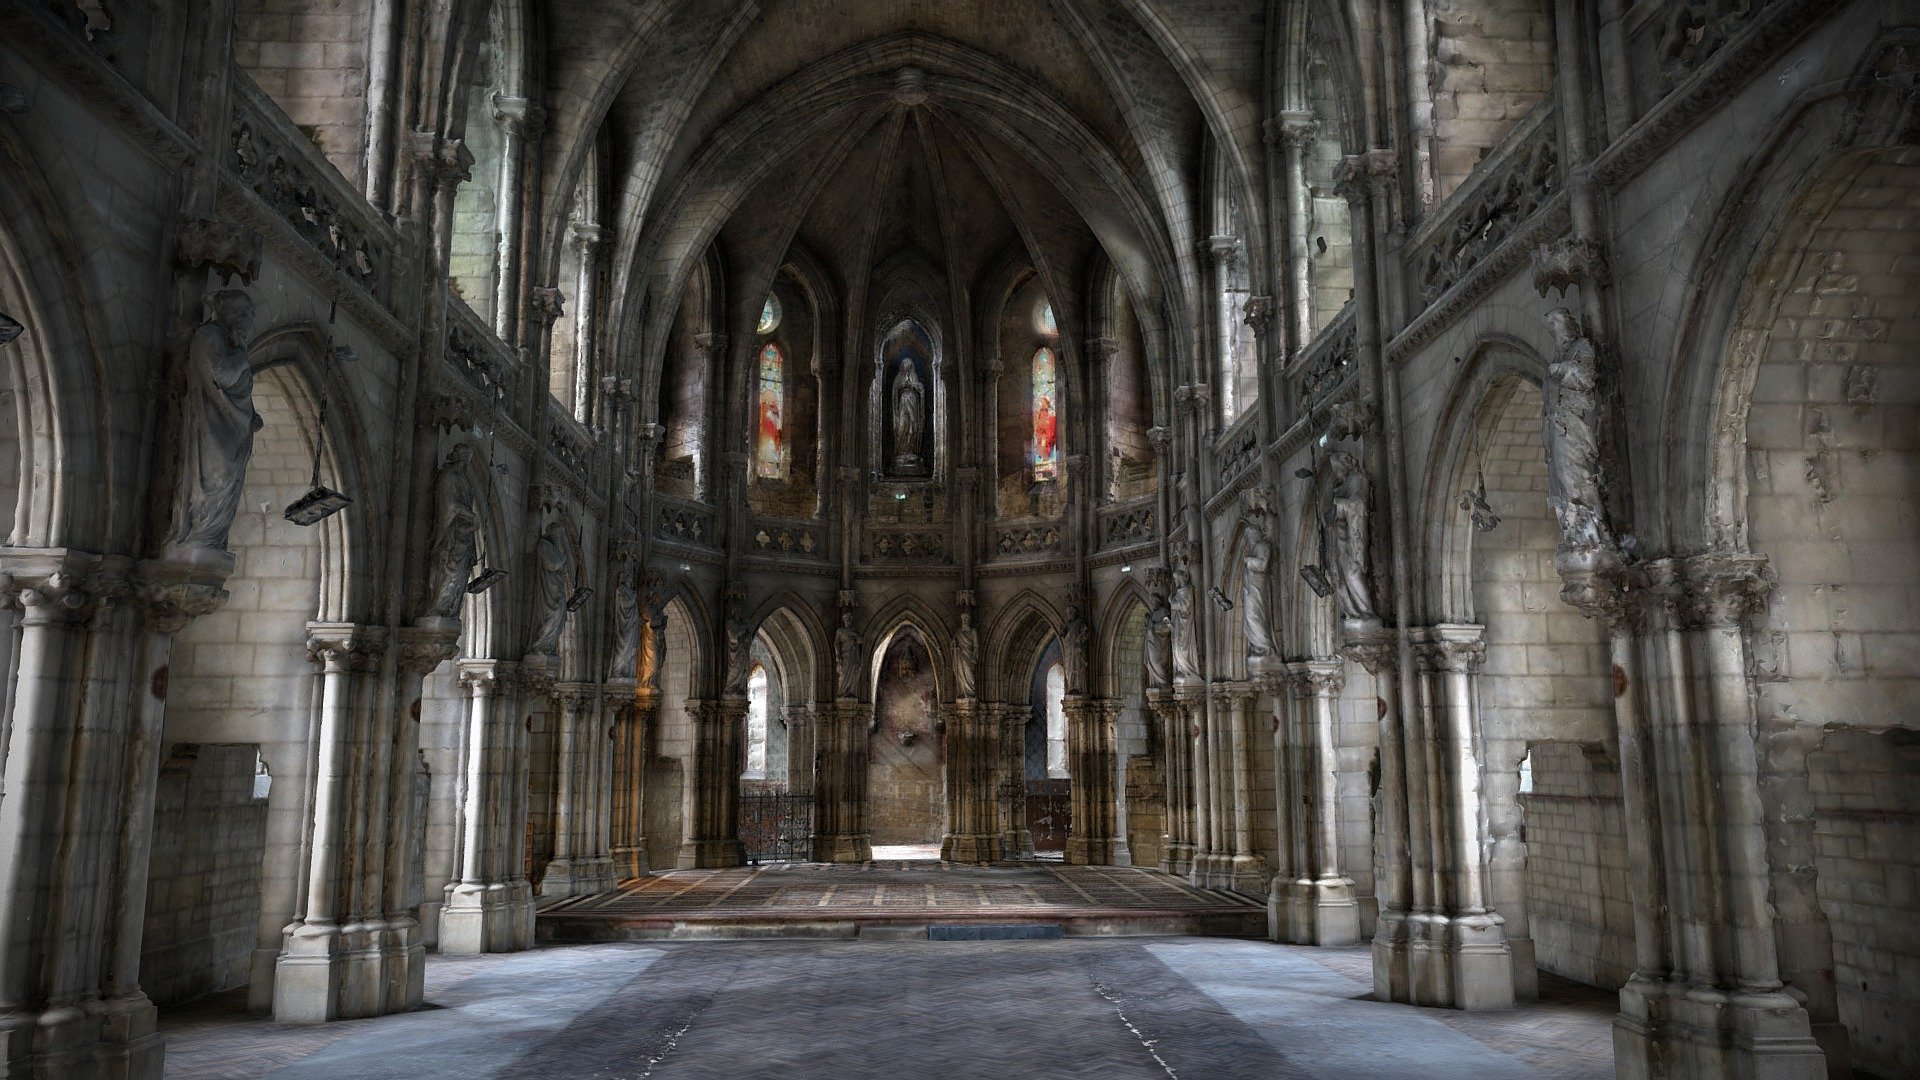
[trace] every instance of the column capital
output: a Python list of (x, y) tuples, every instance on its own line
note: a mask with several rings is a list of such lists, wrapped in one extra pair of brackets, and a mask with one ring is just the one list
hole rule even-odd
[(523, 97), (513, 97), (496, 93), (491, 100), (493, 118), (511, 132), (519, 134), (536, 133), (544, 129), (546, 111)]
[(563, 316), (566, 297), (559, 288), (550, 286), (537, 286), (532, 289), (529, 304), (530, 321), (549, 327)]
[(1303, 110), (1284, 110), (1268, 123), (1269, 138), (1284, 143), (1290, 148), (1303, 151), (1310, 146), (1317, 137), (1320, 125), (1318, 119), (1312, 112)]
[(1663, 559), (1647, 565), (1645, 573), (1648, 590), (1665, 609), (1674, 626), (1682, 630), (1737, 628), (1764, 607), (1773, 579), (1764, 555), (1741, 552), (1711, 552), (1678, 559)]
[(402, 670), (408, 673), (424, 676), (459, 654), (459, 623), (454, 620), (433, 620), (437, 622), (452, 623), (451, 627), (437, 625), (429, 626), (416, 625), (402, 628), (399, 634), (399, 663)]
[(1344, 662), (1336, 659), (1322, 659), (1291, 662), (1287, 666), (1288, 680), (1301, 696), (1318, 697), (1336, 697), (1344, 690), (1346, 678)]
[(311, 622), (307, 624), (308, 634), (307, 648), (309, 659), (333, 671), (371, 672), (377, 669), (384, 654), (388, 636), (386, 628), (353, 623)]
[(1466, 624), (1441, 624), (1418, 631), (1414, 647), (1415, 657), (1422, 670), (1433, 672), (1463, 673), (1475, 670), (1485, 661), (1485, 627)]
[(455, 671), (456, 677), (470, 692), (479, 691), (495, 696), (503, 696), (512, 689), (516, 680), (517, 666), (513, 662), (488, 659), (463, 658), (457, 661)]

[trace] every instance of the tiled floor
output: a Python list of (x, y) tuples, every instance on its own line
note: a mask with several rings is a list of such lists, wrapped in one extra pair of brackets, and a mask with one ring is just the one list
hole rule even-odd
[(1099, 1076), (1102, 1080), (1248, 1078), (1582, 1080), (1612, 1076), (1609, 1030), (1614, 995), (1555, 981), (1541, 1002), (1498, 1014), (1462, 1014), (1374, 1002), (1363, 978), (1365, 949), (1327, 951), (1222, 938), (972, 942), (738, 942), (586, 945), (476, 959), (430, 959), (426, 1010), (317, 1028), (285, 1028), (245, 1015), (235, 995), (165, 1012), (169, 1079), (412, 1080), (453, 1075), (468, 1080), (711, 1080), (744, 1077), (995, 1078)]

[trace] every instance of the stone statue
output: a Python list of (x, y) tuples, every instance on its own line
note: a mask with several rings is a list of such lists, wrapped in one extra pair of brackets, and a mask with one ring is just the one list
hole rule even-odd
[(1267, 514), (1264, 505), (1250, 502), (1246, 517), (1246, 534), (1242, 557), (1243, 563), (1240, 606), (1243, 618), (1248, 660), (1251, 666), (1259, 666), (1256, 662), (1274, 654), (1269, 601), (1273, 548), (1265, 526)]
[(1600, 446), (1598, 432), (1601, 414), (1596, 351), (1570, 310), (1558, 307), (1546, 317), (1558, 347), (1542, 386), (1543, 412), (1543, 436), (1548, 472), (1548, 503), (1558, 519), (1562, 549), (1597, 549), (1606, 543), (1600, 487)]
[(1174, 629), (1172, 615), (1164, 595), (1157, 592), (1152, 595), (1146, 618), (1146, 637), (1144, 653), (1147, 683), (1151, 689), (1164, 689), (1171, 685), (1173, 670)]
[(910, 356), (902, 356), (896, 368), (892, 391), (893, 444), (895, 452), (894, 468), (900, 470), (918, 469), (922, 465), (919, 453), (922, 439), (925, 387)]
[(836, 630), (834, 647), (838, 681), (838, 694), (841, 699), (853, 700), (859, 698), (861, 678), (864, 672), (860, 635), (854, 627), (854, 614), (850, 610), (842, 613), (842, 625)]
[(212, 295), (213, 317), (196, 328), (188, 347), (177, 428), (179, 451), (168, 546), (201, 546), (224, 551), (241, 495), (254, 435), (264, 424), (252, 405), (252, 375), (246, 347), (253, 333), (254, 309), (250, 297), (239, 289), (224, 289)]
[(1342, 620), (1348, 624), (1378, 622), (1370, 584), (1370, 478), (1356, 457), (1348, 451), (1332, 451), (1326, 458), (1321, 517), (1321, 564), (1329, 575)]
[(750, 651), (753, 638), (752, 626), (745, 614), (736, 608), (729, 616), (724, 625), (727, 661), (724, 691), (726, 696), (746, 697), (751, 667)]
[(644, 687), (653, 691), (660, 690), (664, 652), (664, 635), (668, 626), (664, 603), (656, 593), (650, 592), (645, 630), (640, 639), (636, 669)]
[(1090, 629), (1076, 607), (1070, 607), (1061, 633), (1062, 647), (1062, 659), (1066, 692), (1072, 694), (1085, 694), (1088, 690), (1087, 680), (1089, 673), (1088, 665), (1091, 634)]
[(530, 654), (550, 656), (557, 655), (559, 640), (568, 615), (566, 606), (572, 582), (572, 554), (565, 520), (557, 516), (550, 519), (542, 531), (535, 545), (538, 611), (540, 615), (539, 630), (528, 650)]
[(621, 564), (615, 583), (612, 617), (614, 631), (609, 671), (611, 677), (617, 679), (634, 679), (639, 668), (642, 638), (649, 635), (643, 634), (640, 588), (641, 571), (638, 559), (628, 559)]
[(433, 495), (436, 518), (431, 541), (432, 560), (425, 615), (433, 618), (458, 619), (472, 570), (478, 558), (479, 518), (470, 470), (473, 453), (472, 443), (461, 442), (453, 447), (434, 478)]
[(1173, 665), (1176, 682), (1199, 682), (1202, 678), (1198, 649), (1194, 587), (1188, 569), (1183, 564), (1172, 571), (1174, 585), (1170, 602)]
[(953, 655), (955, 699), (974, 699), (977, 695), (976, 679), (979, 647), (979, 636), (972, 623), (971, 612), (962, 611), (960, 615), (960, 625), (954, 636)]

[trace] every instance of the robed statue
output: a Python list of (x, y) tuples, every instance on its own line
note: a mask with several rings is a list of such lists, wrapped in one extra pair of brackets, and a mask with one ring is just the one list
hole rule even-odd
[(612, 608), (613, 636), (610, 676), (615, 679), (634, 679), (639, 669), (644, 625), (640, 587), (641, 567), (638, 559), (630, 558), (622, 562), (616, 578)]
[(900, 356), (893, 380), (891, 406), (893, 427), (894, 469), (899, 470), (916, 470), (923, 467), (919, 452), (922, 444), (926, 389), (911, 356)]
[(963, 610), (960, 614), (960, 625), (954, 636), (953, 659), (955, 698), (959, 700), (974, 699), (977, 693), (976, 681), (979, 646), (979, 635), (973, 625), (971, 613)]
[(1248, 658), (1250, 662), (1263, 659), (1275, 653), (1272, 635), (1269, 597), (1273, 547), (1265, 526), (1267, 516), (1264, 506), (1256, 504), (1250, 507), (1246, 516), (1246, 532), (1242, 556), (1241, 607)]
[(568, 614), (567, 607), (572, 581), (572, 554), (566, 524), (562, 518), (554, 517), (547, 522), (535, 544), (537, 599), (540, 618), (538, 633), (528, 650), (529, 654), (550, 656), (557, 655), (559, 641)]
[(834, 649), (838, 680), (838, 696), (843, 699), (853, 700), (859, 698), (861, 678), (863, 674), (862, 647), (859, 633), (854, 627), (854, 614), (850, 611), (842, 613), (842, 623), (835, 633)]
[(1171, 685), (1173, 670), (1174, 631), (1172, 614), (1164, 595), (1157, 592), (1152, 595), (1145, 622), (1146, 638), (1144, 653), (1147, 683), (1149, 688), (1164, 689)]
[(1327, 455), (1321, 510), (1321, 565), (1327, 569), (1342, 621), (1348, 624), (1379, 622), (1370, 581), (1370, 533), (1371, 481), (1358, 459), (1348, 451), (1333, 451)]
[(1557, 517), (1562, 549), (1596, 549), (1608, 542), (1602, 509), (1599, 425), (1601, 409), (1596, 351), (1571, 312), (1559, 307), (1546, 316), (1557, 347), (1542, 384), (1543, 436), (1548, 472), (1548, 504)]
[(254, 327), (254, 306), (248, 294), (236, 288), (216, 291), (211, 298), (212, 316), (195, 330), (187, 348), (177, 426), (178, 458), (170, 528), (165, 541), (168, 546), (199, 546), (224, 551), (239, 503), (256, 432), (264, 425), (252, 402), (253, 375), (247, 349)]
[(725, 621), (723, 628), (726, 639), (726, 663), (724, 692), (727, 696), (742, 697), (747, 695), (751, 664), (750, 654), (753, 632), (751, 622), (743, 612), (736, 610)]
[(435, 475), (433, 486), (435, 522), (430, 545), (432, 562), (425, 615), (433, 618), (458, 619), (473, 568), (478, 558), (479, 519), (470, 468), (474, 448), (470, 443), (462, 442), (454, 446)]
[(1172, 570), (1173, 589), (1170, 601), (1173, 665), (1176, 682), (1199, 682), (1202, 678), (1198, 647), (1194, 586), (1187, 568), (1183, 565)]
[(1072, 694), (1083, 694), (1088, 692), (1089, 658), (1091, 631), (1085, 620), (1081, 617), (1077, 608), (1069, 608), (1067, 619), (1061, 632), (1062, 654), (1066, 692)]

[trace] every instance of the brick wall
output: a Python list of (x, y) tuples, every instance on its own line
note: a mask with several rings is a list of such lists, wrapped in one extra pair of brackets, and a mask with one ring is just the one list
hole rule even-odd
[(1525, 887), (1531, 911), (1530, 925), (1538, 966), (1563, 976), (1611, 990), (1624, 984), (1634, 970), (1634, 937), (1625, 826), (1618, 770), (1605, 756), (1574, 744), (1537, 744), (1530, 755), (1533, 791), (1519, 796), (1525, 814)]
[(1458, 187), (1484, 155), (1553, 88), (1551, 19), (1542, 0), (1437, 0), (1432, 17), (1433, 66), (1428, 80), (1433, 98), (1437, 196), (1442, 199)]
[(240, 0), (236, 10), (234, 50), (237, 63), (316, 144), (349, 181), (358, 187), (364, 179), (368, 48), (371, 37), (370, 0)]
[(257, 753), (253, 746), (178, 744), (162, 769), (157, 787), (140, 976), (141, 987), (157, 1005), (170, 1005), (248, 984), (261, 898), (262, 858), (266, 838), (267, 799), (254, 797)]

